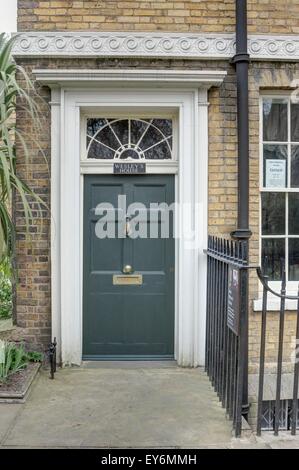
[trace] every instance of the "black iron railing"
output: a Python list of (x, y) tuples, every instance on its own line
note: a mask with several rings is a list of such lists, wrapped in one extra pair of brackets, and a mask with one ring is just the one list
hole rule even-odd
[(275, 401), (271, 406), (274, 414), (273, 425), (274, 434), (278, 435), (286, 400), (281, 399), (283, 372), (284, 329), (285, 323), (286, 299), (297, 301), (297, 320), (294, 328), (295, 342), (295, 358), (293, 374), (293, 394), (292, 399), (288, 400), (288, 428), (294, 436), (299, 423), (299, 402), (298, 398), (299, 364), (299, 288), (297, 296), (286, 294), (286, 272), (282, 268), (282, 284), (280, 293), (273, 291), (268, 284), (268, 277), (264, 275), (259, 267), (248, 265), (248, 241), (234, 241), (210, 236), (208, 240), (207, 295), (206, 361), (206, 371), (229, 417), (232, 421), (237, 438), (241, 435), (242, 427), (242, 414), (245, 418), (248, 411), (248, 269), (256, 269), (258, 277), (263, 286), (263, 301), (261, 321), (261, 332), (258, 388), (257, 435), (261, 434), (263, 420), (265, 371), (267, 316), (267, 302), (269, 292), (280, 299), (279, 327), (277, 337), (277, 360)]
[(57, 345), (56, 336), (53, 341), (49, 344), (48, 355), (49, 353), (50, 371), (50, 378), (53, 379), (54, 379), (54, 375), (56, 372), (56, 349)]
[(235, 241), (209, 236), (207, 254), (208, 261), (207, 274), (207, 317), (206, 340), (206, 371), (221, 402), (233, 424), (237, 438), (241, 435), (242, 425), (242, 414), (248, 413), (248, 306), (248, 294), (247, 290), (248, 278), (248, 241)]
[(297, 319), (294, 333), (296, 336), (294, 369), (293, 378), (293, 390), (292, 405), (290, 411), (290, 427), (292, 436), (296, 434), (298, 407), (298, 389), (299, 367), (298, 346), (299, 348), (299, 290), (297, 296), (286, 295), (286, 277), (285, 270), (282, 271), (282, 277), (281, 290), (280, 294), (272, 290), (268, 284), (268, 278), (262, 274), (259, 267), (257, 271), (258, 276), (263, 286), (263, 299), (261, 325), (260, 359), (259, 370), (258, 402), (257, 421), (257, 434), (261, 435), (262, 426), (263, 398), (265, 375), (265, 364), (266, 340), (267, 316), (267, 308), (268, 292), (280, 299), (279, 327), (277, 340), (278, 346), (276, 381), (276, 392), (274, 410), (274, 434), (278, 436), (280, 425), (280, 420), (283, 404), (281, 399), (282, 377), (283, 355), (285, 316), (285, 305), (286, 299), (291, 299), (297, 301)]

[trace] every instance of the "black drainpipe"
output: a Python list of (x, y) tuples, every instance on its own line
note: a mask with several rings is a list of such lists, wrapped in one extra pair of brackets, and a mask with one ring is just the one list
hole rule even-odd
[[(233, 238), (247, 241), (247, 254), (248, 252), (248, 241), (251, 235), (249, 227), (249, 117), (248, 94), (248, 71), (250, 58), (248, 53), (247, 40), (247, 0), (236, 0), (236, 53), (232, 60), (236, 68), (237, 90), (237, 115), (238, 137), (238, 222), (237, 229), (231, 233)], [(242, 270), (241, 289), (241, 297), (242, 337), (239, 338), (243, 343), (244, 358), (243, 393), (242, 401), (243, 405), (243, 416), (247, 418), (249, 406), (248, 405), (248, 274), (247, 270)]]
[(236, 0), (236, 53), (231, 63), (235, 64), (237, 83), (237, 112), (238, 134), (238, 227), (232, 234), (233, 237), (239, 239), (249, 239), (251, 235), (249, 227), (249, 139), (248, 94), (248, 70), (250, 58), (248, 53), (247, 44), (247, 0)]

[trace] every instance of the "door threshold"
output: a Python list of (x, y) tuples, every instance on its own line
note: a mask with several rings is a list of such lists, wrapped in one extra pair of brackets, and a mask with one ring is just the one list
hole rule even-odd
[(107, 368), (116, 369), (127, 369), (150, 368), (172, 368), (177, 367), (177, 363), (174, 359), (172, 360), (165, 360), (161, 361), (155, 360), (156, 361), (150, 360), (143, 361), (139, 360), (104, 360), (106, 361), (100, 360), (94, 360), (90, 361), (84, 359), (81, 365), (82, 368), (93, 369)]
[(83, 355), (82, 358), (83, 361), (120, 361), (118, 362), (127, 361), (163, 361), (173, 361), (175, 356), (171, 355)]

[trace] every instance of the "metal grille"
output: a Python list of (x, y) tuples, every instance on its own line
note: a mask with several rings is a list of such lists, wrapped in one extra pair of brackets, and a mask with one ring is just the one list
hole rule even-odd
[[(276, 412), (275, 401), (263, 401), (262, 405), (261, 426), (261, 430), (266, 431), (273, 431), (275, 427), (275, 416)], [(292, 426), (293, 408), (293, 400), (281, 400), (280, 404), (279, 417), (278, 424), (279, 422), (279, 430), (283, 431), (287, 430), (291, 430)], [(298, 402), (297, 400), (296, 421), (295, 428), (299, 430), (299, 411)]]
[[(269, 406), (268, 421), (273, 424), (274, 434), (277, 436), (282, 425), (284, 429), (290, 429), (292, 434), (295, 435), (297, 427), (296, 423), (298, 415), (298, 393), (299, 371), (298, 347), (299, 341), (299, 291), (297, 296), (286, 295), (286, 273), (284, 267), (284, 263), (282, 263), (282, 281), (280, 294), (272, 290), (268, 284), (268, 277), (263, 275), (259, 267), (257, 271), (258, 276), (263, 286), (263, 302), (261, 324), (261, 335), (260, 350), (259, 373), (258, 400), (257, 427), (257, 434), (260, 435), (263, 427), (264, 419), (264, 407), (263, 398), (265, 375), (266, 340), (267, 320), (267, 301), (269, 292), (280, 299), (279, 328), (277, 337), (278, 345), (276, 383), (276, 395), (275, 404), (272, 404), (272, 411)], [(284, 327), (285, 329), (285, 307), (286, 299), (292, 299), (297, 301), (297, 318), (295, 330), (294, 332), (296, 336), (294, 370), (293, 393), (292, 405), (288, 406), (288, 412), (285, 406), (286, 400), (281, 400), (282, 379), (283, 371)]]

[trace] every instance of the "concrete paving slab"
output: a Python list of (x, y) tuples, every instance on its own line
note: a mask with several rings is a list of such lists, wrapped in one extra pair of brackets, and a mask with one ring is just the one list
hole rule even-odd
[(231, 449), (241, 449), (239, 450), (245, 449), (243, 450), (250, 449), (266, 449), (270, 450), (271, 448), (267, 443), (262, 441), (258, 442), (257, 441), (255, 436), (253, 436), (249, 438), (244, 438), (236, 439), (238, 438), (233, 438), (229, 447)]
[(160, 365), (156, 363), (124, 363), (103, 364), (97, 366), (58, 370), (54, 380), (49, 380), (48, 371), (43, 371), (38, 378), (26, 403), (13, 405), (0, 404), (0, 448), (123, 448), (148, 448), (241, 449), (280, 449), (299, 448), (299, 437), (291, 437), (289, 433), (283, 433), (277, 438), (271, 433), (264, 433), (259, 439), (253, 434), (238, 439), (232, 438), (231, 422), (227, 419), (206, 375), (202, 369), (182, 369), (172, 363)]
[(21, 411), (22, 410), (22, 406), (23, 405), (19, 404), (14, 405), (5, 403), (0, 404), (0, 445), (14, 423), (16, 419), (16, 418)]
[(116, 368), (90, 369), (86, 368), (66, 369), (58, 372), (54, 381), (49, 381), (47, 373), (42, 373), (28, 401), (24, 406), (15, 424), (2, 442), (2, 446), (43, 447), (181, 447), (229, 446), (231, 438), (231, 423), (227, 420), (206, 376), (202, 370), (182, 369), (177, 367), (157, 368), (152, 367), (130, 369)]
[(292, 436), (289, 431), (281, 431), (278, 436), (274, 436), (274, 433), (271, 431), (267, 432), (262, 432), (261, 437), (256, 437), (256, 441), (259, 443), (262, 443), (266, 445), (271, 449), (299, 449), (299, 435)]
[(278, 441), (269, 444), (270, 448), (274, 450), (282, 450), (295, 449), (299, 449), (299, 442), (289, 441)]

